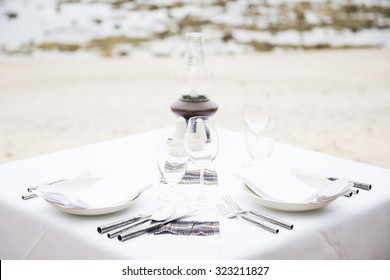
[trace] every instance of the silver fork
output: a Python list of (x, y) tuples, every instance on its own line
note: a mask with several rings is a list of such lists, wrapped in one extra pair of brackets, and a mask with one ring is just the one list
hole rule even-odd
[(229, 195), (223, 197), (224, 202), (230, 206), (237, 214), (249, 214), (253, 216), (258, 217), (271, 223), (287, 229), (292, 230), (293, 228), (293, 224), (287, 222), (267, 214), (252, 210), (250, 211), (244, 210), (237, 205)]
[(266, 225), (260, 222), (254, 220), (248, 217), (243, 214), (238, 213), (234, 212), (232, 208), (231, 208), (225, 203), (218, 203), (217, 206), (223, 216), (230, 219), (238, 216), (239, 217), (246, 221), (256, 225), (266, 230), (275, 234), (279, 233), (279, 229), (269, 226)]

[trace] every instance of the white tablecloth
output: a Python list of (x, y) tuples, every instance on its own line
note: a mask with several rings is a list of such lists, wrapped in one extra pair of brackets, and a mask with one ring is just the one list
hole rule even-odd
[[(63, 213), (55, 209), (39, 198), (23, 201), (20, 196), (26, 192), (26, 187), (51, 180), (60, 174), (88, 168), (95, 171), (110, 170), (125, 170), (131, 174), (148, 174), (149, 179), (157, 182), (159, 178), (155, 157), (157, 143), (172, 132), (172, 127), (159, 130), (15, 162), (0, 166), (0, 259), (7, 259), (390, 259), (390, 171), (388, 170), (277, 143), (269, 161), (287, 166), (371, 183), (374, 188), (370, 191), (361, 190), (359, 194), (350, 198), (340, 198), (325, 208), (309, 212), (299, 213), (276, 212), (262, 207), (242, 190), (241, 182), (232, 175), (247, 158), (243, 135), (219, 129), (220, 149), (212, 168), (218, 171), (219, 186), (210, 188), (210, 195), (218, 199), (225, 194), (229, 194), (244, 208), (258, 210), (275, 215), (294, 224), (293, 231), (282, 229), (276, 236), (239, 219), (228, 219), (221, 217), (216, 209), (196, 215), (190, 219), (220, 221), (220, 234), (206, 237), (161, 235), (144, 235), (122, 243), (97, 233), (97, 226), (140, 213), (147, 213), (163, 204), (157, 197), (163, 188), (157, 184), (126, 210), (117, 213), (101, 216), (77, 216)], [(187, 192), (186, 186), (182, 186), (182, 191)]]

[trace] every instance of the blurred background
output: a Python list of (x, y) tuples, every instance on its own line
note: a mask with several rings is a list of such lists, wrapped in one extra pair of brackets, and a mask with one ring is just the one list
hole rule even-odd
[(312, 1), (252, 0), (211, 0), (207, 1), (181, 0), (0, 0), (0, 163), (3, 163), (172, 125), (175, 117), (169, 108), (171, 103), (179, 97), (174, 80), (184, 49), (184, 33), (191, 31), (204, 32), (206, 56), (215, 76), (213, 89), (209, 96), (220, 105), (216, 117), (219, 128), (243, 132), (242, 106), (245, 89), (252, 87), (265, 87), (271, 90), (276, 141), (390, 169), (390, 0), (316, 0)]
[(3, 55), (29, 55), (36, 56), (61, 54), (84, 55), (96, 55), (108, 57), (145, 55), (150, 56), (173, 56), (181, 52), (176, 47), (181, 41), (185, 32), (202, 30), (207, 36), (209, 51), (214, 54), (236, 54), (267, 51), (288, 50), (377, 48), (390, 46), (390, 2), (386, 0), (324, 0), (304, 1), (294, 0), (290, 1), (276, 0), (211, 0), (205, 1), (183, 0), (7, 0), (0, 0), (0, 50)]

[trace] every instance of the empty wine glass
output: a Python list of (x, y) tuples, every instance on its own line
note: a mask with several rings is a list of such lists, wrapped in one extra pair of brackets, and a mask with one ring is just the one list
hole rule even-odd
[(243, 116), (246, 126), (246, 146), (249, 154), (252, 160), (251, 163), (263, 163), (268, 159), (272, 152), (274, 144), (274, 140), (272, 136), (272, 131), (273, 129), (271, 121), (272, 116), (271, 111), (271, 104), (270, 95), (266, 90), (252, 89), (246, 92)]
[(160, 195), (159, 199), (168, 202), (177, 202), (185, 200), (186, 196), (182, 193), (175, 191), (174, 188), (183, 178), (185, 174), (187, 167), (188, 159), (186, 155), (183, 141), (173, 141), (172, 139), (168, 139), (159, 143), (157, 149), (157, 161), (158, 167), (162, 177), (165, 181), (170, 187), (170, 190), (165, 192)]
[(185, 141), (185, 147), (187, 156), (192, 163), (200, 169), (200, 179), (201, 193), (198, 199), (189, 202), (187, 206), (192, 209), (207, 209), (212, 207), (216, 204), (211, 200), (207, 200), (205, 196), (204, 169), (216, 158), (218, 151), (218, 138), (213, 118), (205, 116), (196, 116), (189, 119)]

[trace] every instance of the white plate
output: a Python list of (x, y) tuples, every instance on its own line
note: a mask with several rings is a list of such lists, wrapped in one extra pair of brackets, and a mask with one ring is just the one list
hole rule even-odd
[[(99, 215), (103, 215), (112, 213), (123, 210), (127, 208), (140, 197), (141, 194), (135, 198), (129, 201), (125, 202), (115, 205), (111, 205), (106, 207), (96, 208), (63, 208), (58, 204), (45, 200), (48, 204), (57, 209), (63, 212), (76, 215), (92, 216)], [(92, 186), (102, 179), (101, 177), (91, 177), (79, 179), (69, 180), (57, 183), (56, 185), (67, 188), (71, 191), (79, 191), (88, 188)]]
[(288, 212), (300, 212), (311, 211), (313, 210), (322, 208), (334, 201), (334, 200), (321, 203), (306, 203), (286, 202), (282, 202), (260, 197), (251, 190), (244, 184), (243, 183), (243, 188), (246, 193), (247, 194), (253, 198), (256, 199), (256, 202), (263, 206), (274, 210)]

